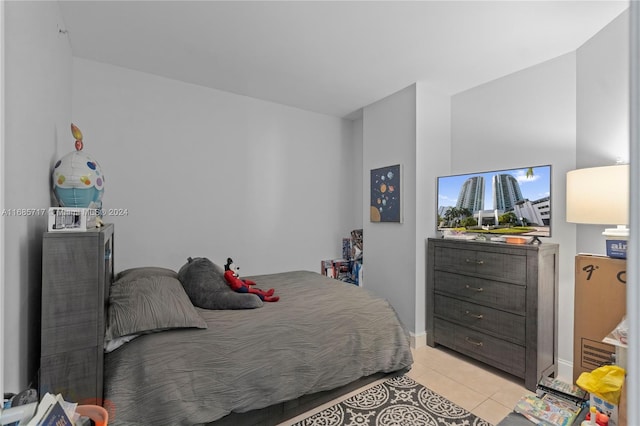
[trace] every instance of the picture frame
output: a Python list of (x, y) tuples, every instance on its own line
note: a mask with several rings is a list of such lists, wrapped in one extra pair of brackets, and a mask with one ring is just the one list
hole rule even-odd
[(400, 163), (393, 165), (370, 170), (370, 222), (383, 222), (402, 223), (402, 168)]

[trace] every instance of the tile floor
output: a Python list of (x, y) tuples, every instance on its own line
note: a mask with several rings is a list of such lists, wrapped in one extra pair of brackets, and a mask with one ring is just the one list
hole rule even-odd
[(511, 412), (519, 399), (526, 394), (532, 393), (524, 387), (524, 380), (515, 377), (458, 354), (443, 347), (433, 348), (427, 346), (413, 350), (414, 364), (408, 376), (465, 409), (495, 425)]
[[(524, 381), (449, 350), (443, 347), (433, 348), (427, 346), (413, 350), (414, 364), (408, 376), (467, 410), (495, 425), (501, 421), (513, 408), (517, 402), (523, 395), (532, 393), (524, 387)], [(351, 393), (279, 425), (286, 426), (301, 420), (316, 412), (328, 407), (345, 398), (361, 390), (357, 390)]]

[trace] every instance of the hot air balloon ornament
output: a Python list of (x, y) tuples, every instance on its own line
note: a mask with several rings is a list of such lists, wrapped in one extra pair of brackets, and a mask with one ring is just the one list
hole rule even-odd
[(75, 150), (67, 154), (57, 161), (54, 167), (52, 175), (53, 183), (53, 190), (58, 203), (62, 207), (87, 208), (101, 210), (102, 206), (102, 198), (104, 191), (104, 177), (100, 165), (89, 155), (82, 151), (84, 146), (82, 133), (79, 128), (72, 123), (70, 128), (75, 141)]

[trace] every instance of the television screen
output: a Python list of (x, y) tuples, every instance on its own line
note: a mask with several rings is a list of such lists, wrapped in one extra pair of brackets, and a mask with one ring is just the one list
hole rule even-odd
[(538, 166), (438, 177), (437, 182), (437, 230), (459, 233), (483, 233), (503, 235), (518, 235), (532, 237), (551, 237), (551, 165)]

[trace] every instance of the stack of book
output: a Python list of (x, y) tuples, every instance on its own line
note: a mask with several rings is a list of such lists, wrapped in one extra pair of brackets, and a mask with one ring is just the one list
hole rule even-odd
[(335, 278), (336, 276), (336, 272), (334, 268), (333, 259), (328, 259), (330, 260), (322, 260), (321, 263), (321, 273), (331, 278)]
[(346, 282), (355, 283), (352, 273), (352, 266), (353, 262), (349, 260), (341, 259), (330, 259), (321, 261), (321, 273), (331, 278), (334, 278)]
[(550, 377), (546, 377), (541, 379), (537, 386), (537, 390), (536, 395), (526, 395), (519, 400), (514, 410), (522, 415), (535, 424), (541, 425), (560, 426), (571, 426), (583, 409), (585, 409), (589, 396), (586, 392), (578, 387)]
[(38, 405), (36, 412), (32, 419), (27, 424), (27, 426), (73, 426), (74, 424), (71, 419), (74, 418), (75, 410), (77, 404), (64, 401), (60, 393), (55, 396), (49, 393), (46, 393)]

